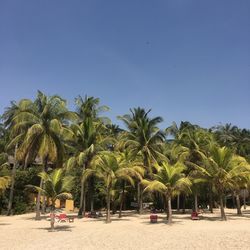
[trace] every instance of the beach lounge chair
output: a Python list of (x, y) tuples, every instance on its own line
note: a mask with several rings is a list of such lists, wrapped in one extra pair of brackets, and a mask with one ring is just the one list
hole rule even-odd
[(157, 223), (158, 217), (158, 215), (156, 214), (151, 214), (150, 217), (150, 222), (153, 223)]
[(193, 220), (199, 220), (198, 213), (194, 211), (193, 213), (192, 211), (191, 218)]
[(74, 218), (73, 217), (69, 217), (64, 213), (58, 215), (56, 215), (57, 221), (57, 222), (61, 222), (59, 223), (64, 222), (68, 222), (66, 221), (70, 222), (74, 222)]

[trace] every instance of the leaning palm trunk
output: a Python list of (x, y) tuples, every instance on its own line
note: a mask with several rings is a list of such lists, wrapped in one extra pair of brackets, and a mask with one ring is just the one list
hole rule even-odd
[(237, 191), (236, 196), (236, 201), (237, 211), (237, 215), (242, 215), (240, 201), (239, 193)]
[(110, 196), (110, 191), (108, 188), (107, 192), (108, 190), (107, 197), (107, 210), (106, 219), (106, 223), (110, 223), (111, 222), (110, 209), (110, 199), (111, 201)]
[(223, 195), (221, 193), (220, 196), (220, 205), (221, 215), (221, 219), (226, 221), (227, 220), (226, 215), (224, 209), (223, 199)]
[(10, 216), (12, 213), (12, 208), (14, 193), (15, 180), (16, 174), (17, 162), (16, 158), (17, 148), (18, 147), (16, 143), (15, 149), (14, 162), (14, 164), (12, 169), (11, 182), (11, 186), (9, 198), (8, 205), (7, 215)]

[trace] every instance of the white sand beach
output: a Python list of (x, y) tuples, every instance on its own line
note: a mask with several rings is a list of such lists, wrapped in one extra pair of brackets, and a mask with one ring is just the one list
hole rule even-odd
[(220, 221), (219, 214), (219, 210), (215, 210), (215, 214), (206, 213), (202, 214), (200, 221), (192, 221), (189, 214), (174, 214), (174, 223), (170, 226), (165, 223), (165, 215), (161, 214), (157, 224), (153, 224), (149, 223), (149, 214), (140, 215), (134, 214), (127, 215), (120, 219), (115, 215), (111, 224), (105, 224), (104, 218), (98, 219), (91, 219), (87, 218), (81, 219), (75, 219), (74, 223), (57, 223), (55, 232), (49, 232), (50, 223), (44, 219), (40, 221), (34, 221), (34, 214), (29, 214), (10, 217), (0, 216), (0, 250), (15, 249), (25, 250), (34, 249), (83, 249), (89, 250), (98, 249), (102, 250), (121, 249), (145, 249), (238, 249), (250, 249), (250, 206), (247, 210), (243, 210), (243, 217), (236, 216), (236, 210), (231, 210), (227, 209), (228, 221)]

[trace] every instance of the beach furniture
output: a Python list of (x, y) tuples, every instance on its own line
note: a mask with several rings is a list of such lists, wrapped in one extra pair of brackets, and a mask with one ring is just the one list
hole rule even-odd
[(71, 223), (72, 222), (74, 222), (74, 218), (73, 217), (69, 217), (64, 213), (57, 215), (54, 217), (58, 220), (56, 221), (61, 223), (62, 222), (67, 222), (67, 221)]
[(193, 213), (192, 211), (191, 218), (193, 220), (199, 220), (198, 213), (194, 211)]
[(150, 222), (153, 223), (157, 223), (158, 217), (158, 215), (156, 214), (151, 214), (150, 217)]

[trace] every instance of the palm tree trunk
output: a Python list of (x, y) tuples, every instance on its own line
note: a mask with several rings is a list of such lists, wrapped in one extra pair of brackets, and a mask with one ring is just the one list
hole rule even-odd
[(92, 175), (90, 178), (89, 185), (90, 201), (90, 209), (92, 213), (94, 210), (94, 178)]
[[(44, 214), (46, 213), (46, 198), (45, 194), (43, 194), (42, 199), (42, 209), (41, 213)], [(48, 154), (45, 158), (44, 166), (44, 170), (47, 174), (48, 168)], [(44, 182), (42, 185), (42, 188), (44, 188)]]
[(11, 183), (11, 187), (10, 192), (9, 199), (8, 203), (7, 216), (10, 216), (12, 213), (12, 208), (14, 193), (15, 180), (16, 174), (17, 162), (16, 157), (18, 145), (16, 143), (14, 157), (14, 162), (12, 170)]
[(143, 208), (142, 191), (141, 193), (142, 189), (141, 191), (141, 185), (139, 181), (138, 183), (137, 188), (137, 192), (138, 198), (137, 196), (138, 208), (138, 213), (141, 214), (142, 214)]
[(246, 189), (244, 189), (243, 192), (243, 198), (244, 210), (246, 209)]
[(167, 208), (167, 212), (168, 210), (167, 215), (168, 213), (168, 219), (167, 217), (168, 221), (168, 224), (171, 224), (172, 222), (172, 212), (171, 201), (171, 197), (170, 196), (166, 196)]
[(179, 213), (180, 207), (180, 195), (178, 193), (177, 198), (177, 210)]
[(194, 196), (194, 200), (195, 206), (194, 205), (195, 212), (198, 212), (198, 196), (196, 193)]
[(221, 193), (220, 196), (220, 205), (221, 215), (221, 219), (226, 221), (227, 220), (226, 215), (224, 209), (223, 199), (223, 195)]
[(120, 207), (119, 212), (119, 218), (123, 217), (122, 216), (122, 211), (125, 195), (125, 181), (123, 181), (123, 187), (121, 197)]
[[(39, 220), (41, 219), (40, 212), (40, 204), (41, 196), (41, 192), (39, 191), (37, 196), (36, 205), (36, 215), (35, 220)], [(40, 186), (41, 189), (43, 185), (43, 181), (41, 178), (40, 183), (39, 187)]]
[(185, 212), (186, 202), (186, 195), (183, 195), (183, 202), (182, 213), (185, 214), (186, 210)]
[(107, 210), (106, 219), (106, 223), (110, 223), (111, 222), (110, 211), (110, 191), (108, 188), (107, 192), (108, 190), (107, 197)]
[[(78, 215), (79, 218), (81, 218), (85, 216), (86, 208), (86, 198), (85, 183), (84, 179), (82, 179), (81, 182), (80, 197), (80, 205)], [(86, 168), (87, 163), (86, 163), (84, 164), (83, 165), (83, 174)]]
[(167, 217), (167, 221), (169, 217), (168, 201), (168, 198), (166, 194), (165, 197), (164, 208), (164, 212), (165, 210)]
[(51, 209), (51, 231), (54, 231), (55, 217), (54, 209), (55, 207), (55, 202), (53, 199)]
[(82, 179), (81, 181), (80, 197), (80, 205), (78, 215), (79, 218), (83, 218), (81, 217), (85, 216), (85, 205), (86, 207), (85, 202), (86, 204), (85, 200), (86, 202), (85, 186), (84, 188), (85, 183)]
[(24, 170), (27, 169), (28, 165), (29, 153), (30, 152), (28, 152), (25, 158), (24, 166), (23, 170), (24, 168)]
[(91, 212), (95, 211), (94, 210), (94, 201), (93, 196), (91, 196), (91, 200), (90, 207)]
[[(46, 212), (46, 197), (44, 193), (42, 196), (42, 205), (41, 214), (43, 214), (43, 216)], [(42, 187), (44, 190), (44, 184), (43, 182)]]
[(212, 214), (213, 212), (213, 198), (212, 189), (210, 189), (209, 192), (209, 209)]
[(236, 199), (237, 211), (237, 215), (242, 215), (240, 201), (239, 193), (237, 191), (236, 195)]
[[(40, 209), (41, 193), (39, 190), (37, 197), (36, 206), (36, 215), (35, 220), (40, 220), (41, 218), (40, 213), (41, 213)], [(42, 170), (47, 171), (48, 155), (47, 157), (46, 155), (44, 165), (44, 169)], [(43, 181), (41, 178), (39, 187), (42, 188), (43, 188)], [(45, 194), (43, 194), (43, 197), (45, 197)], [(45, 199), (42, 200), (45, 202)], [(44, 202), (43, 205), (41, 206), (44, 206)]]
[(235, 205), (235, 193), (233, 191), (232, 196), (232, 200), (233, 210), (236, 206)]

